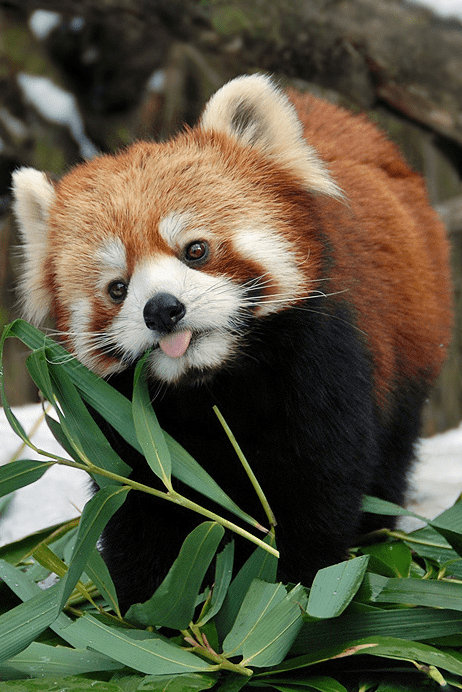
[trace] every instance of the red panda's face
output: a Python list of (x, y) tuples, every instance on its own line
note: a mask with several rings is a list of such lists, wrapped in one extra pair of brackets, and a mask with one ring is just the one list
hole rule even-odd
[[(121, 155), (97, 158), (72, 170), (55, 188), (42, 173), (26, 168), (15, 174), (15, 209), (25, 241), (25, 269), (22, 292), (26, 316), (39, 323), (50, 311), (67, 345), (83, 363), (101, 375), (119, 372), (151, 349), (151, 375), (164, 382), (177, 382), (184, 376), (204, 377), (233, 358), (252, 323), (299, 300), (306, 292), (310, 248), (298, 246), (298, 232), (269, 182), (275, 170), (299, 180), (300, 187), (335, 195), (336, 188), (311, 148), (301, 138), (299, 124), (288, 101), (262, 77), (253, 77), (232, 81), (211, 100), (197, 129), (166, 144), (136, 144)], [(315, 265), (310, 279), (316, 279)]]
[(139, 145), (131, 154), (105, 160), (108, 170), (100, 171), (102, 162), (94, 161), (68, 175), (58, 186), (49, 222), (51, 242), (56, 251), (50, 258), (49, 272), (55, 298), (53, 311), (71, 349), (90, 368), (103, 375), (119, 371), (135, 361), (147, 350), (151, 350), (151, 372), (155, 378), (168, 382), (177, 382), (184, 375), (202, 377), (227, 363), (236, 353), (248, 327), (253, 321), (292, 303), (300, 293), (303, 283), (293, 245), (279, 229), (283, 221), (271, 198), (250, 194), (236, 170), (230, 175), (218, 159), (210, 170), (211, 153), (187, 144), (192, 151), (182, 154), (179, 140), (173, 160), (169, 152), (159, 145)]

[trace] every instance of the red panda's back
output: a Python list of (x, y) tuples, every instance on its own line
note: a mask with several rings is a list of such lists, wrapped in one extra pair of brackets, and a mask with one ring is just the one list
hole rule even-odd
[(445, 228), (430, 205), (422, 177), (411, 170), (394, 144), (363, 115), (354, 115), (314, 96), (290, 92), (291, 99), (297, 109), (307, 141), (314, 146), (345, 195), (345, 202), (326, 201), (320, 204), (327, 233), (331, 243), (334, 266), (332, 280), (336, 290), (347, 290), (359, 317), (358, 325), (367, 334), (376, 366), (377, 387), (386, 390), (397, 376), (398, 359), (404, 372), (410, 377), (423, 376), (431, 381), (439, 370), (447, 352), (452, 326), (452, 291), (449, 270), (449, 245)]

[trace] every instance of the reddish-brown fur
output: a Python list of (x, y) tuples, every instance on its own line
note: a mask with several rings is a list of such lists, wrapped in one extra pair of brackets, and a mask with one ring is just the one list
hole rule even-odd
[(325, 101), (291, 92), (291, 98), (303, 123), (306, 137), (315, 147), (345, 193), (347, 205), (323, 198), (316, 206), (321, 215), (321, 222), (332, 248), (332, 290), (349, 290), (347, 299), (357, 308), (358, 326), (364, 331), (374, 357), (378, 392), (394, 383), (397, 370), (396, 351), (408, 376), (426, 375), (427, 382), (433, 380), (444, 361), (451, 335), (452, 319), (452, 293), (449, 272), (449, 246), (445, 229), (434, 210), (429, 206), (427, 193), (421, 176), (411, 171), (404, 161), (396, 146), (386, 139), (365, 116), (354, 116)]

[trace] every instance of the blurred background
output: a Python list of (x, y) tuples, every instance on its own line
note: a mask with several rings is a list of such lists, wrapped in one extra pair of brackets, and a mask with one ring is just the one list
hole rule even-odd
[[(427, 5), (401, 0), (224, 0), (0, 0), (0, 329), (17, 316), (14, 287), (20, 268), (16, 248), (18, 241), (10, 210), (10, 176), (17, 166), (32, 166), (59, 176), (73, 165), (100, 152), (116, 151), (138, 138), (166, 139), (187, 123), (194, 124), (207, 98), (227, 80), (239, 74), (260, 71), (274, 74), (281, 83), (309, 91), (357, 111), (365, 111), (397, 142), (412, 166), (426, 176), (430, 198), (446, 224), (452, 245), (456, 322), (451, 354), (425, 411), (424, 432), (428, 435), (456, 426), (462, 418), (462, 8), (461, 0), (428, 0)], [(37, 401), (37, 394), (26, 373), (24, 348), (10, 339), (6, 345), (5, 374), (9, 404), (16, 405)]]

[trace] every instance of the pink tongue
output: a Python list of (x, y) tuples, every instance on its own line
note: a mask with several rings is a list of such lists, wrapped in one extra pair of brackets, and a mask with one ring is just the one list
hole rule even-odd
[(192, 334), (190, 330), (183, 330), (185, 331), (174, 332), (162, 338), (159, 343), (161, 350), (167, 355), (173, 358), (177, 358), (183, 355), (189, 346)]

